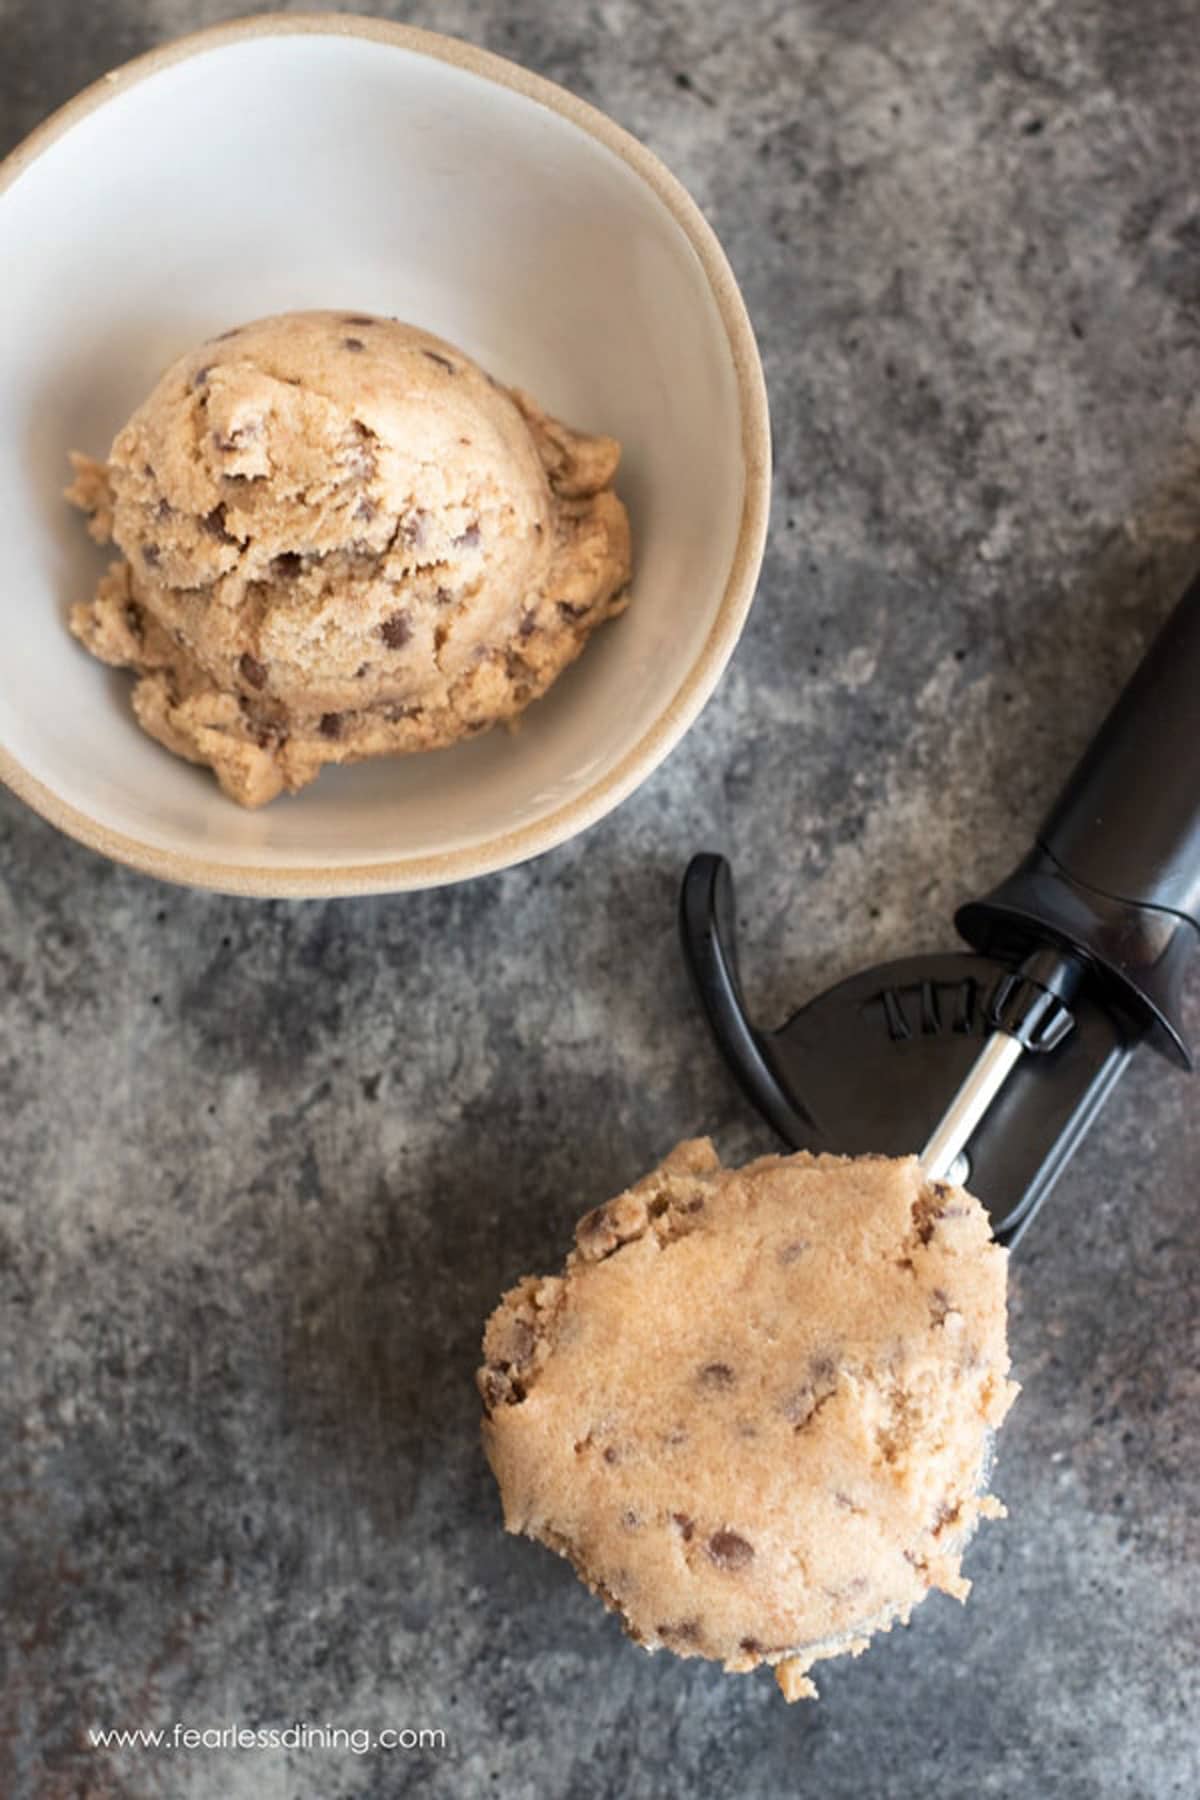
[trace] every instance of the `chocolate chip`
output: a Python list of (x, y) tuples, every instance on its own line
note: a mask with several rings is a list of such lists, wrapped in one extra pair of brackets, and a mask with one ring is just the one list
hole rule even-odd
[(423, 347), (423, 353), (427, 358), (443, 368), (452, 375), (456, 372), (454, 364), (449, 359), (437, 352)]
[(367, 663), (361, 663), (355, 672), (355, 679), (363, 679), (370, 671), (371, 664)]
[(764, 1652), (764, 1645), (754, 1637), (743, 1637), (739, 1643), (739, 1647), (745, 1654), (753, 1656), (761, 1656)]
[(463, 533), (452, 540), (453, 546), (459, 548), (466, 548), (473, 549), (479, 546), (481, 539), (481, 530), (478, 522), (473, 522)]
[(926, 1245), (931, 1241), (940, 1213), (940, 1209), (928, 1193), (923, 1193), (913, 1203), (911, 1211), (914, 1233), (919, 1242)]
[(161, 551), (159, 545), (152, 543), (143, 543), (141, 547), (141, 557), (148, 567), (155, 567), (160, 563)]
[(265, 687), (267, 679), (267, 670), (261, 662), (249, 653), (242, 653), (239, 662), (239, 671), (244, 681), (257, 690), (261, 690)]
[(192, 387), (195, 389), (200, 389), (207, 385), (211, 369), (211, 365), (206, 365), (197, 371), (192, 378)]
[(784, 1417), (798, 1431), (802, 1429), (811, 1421), (818, 1409), (818, 1399), (812, 1388), (806, 1385), (796, 1390), (785, 1399), (782, 1409)]
[(412, 639), (413, 631), (410, 615), (400, 610), (383, 621), (379, 628), (379, 635), (389, 649), (400, 650)]
[(322, 715), (319, 724), (319, 730), (321, 735), (328, 739), (334, 740), (340, 737), (342, 729), (342, 717), (340, 713), (333, 712)]
[(212, 440), (216, 448), (225, 453), (233, 452), (241, 448), (247, 443), (255, 440), (262, 435), (262, 419), (248, 421), (234, 427), (226, 437), (216, 430), (211, 433)]
[(833, 1360), (824, 1354), (809, 1360), (809, 1380), (793, 1392), (785, 1401), (783, 1407), (783, 1414), (798, 1432), (807, 1426), (827, 1400), (837, 1391), (837, 1369)]
[(703, 1387), (714, 1390), (730, 1389), (734, 1384), (734, 1373), (730, 1366), (721, 1362), (714, 1362), (703, 1366), (699, 1371), (698, 1380)]
[(688, 1619), (675, 1624), (669, 1623), (660, 1624), (655, 1627), (656, 1635), (665, 1642), (694, 1643), (700, 1640), (700, 1622), (696, 1619)]
[(618, 1452), (611, 1446), (607, 1446), (603, 1452), (603, 1458), (605, 1462), (611, 1465), (616, 1464), (619, 1460)]
[(694, 1533), (694, 1520), (689, 1516), (681, 1512), (674, 1512), (671, 1516), (674, 1523), (678, 1528), (684, 1542), (690, 1541)]
[(349, 351), (357, 353), (365, 350), (365, 345), (362, 339), (354, 336), (348, 336), (342, 339), (343, 348)]
[(202, 529), (209, 535), (219, 540), (229, 543), (237, 541), (229, 535), (226, 529), (226, 509), (224, 503), (220, 503), (208, 514), (201, 519)]
[(584, 617), (590, 610), (589, 605), (558, 601), (557, 606), (558, 612), (563, 618), (574, 621)]
[(424, 546), (427, 536), (429, 513), (423, 509), (418, 509), (405, 517), (399, 528), (399, 535), (403, 543), (408, 547), (419, 548)]
[(739, 1571), (747, 1567), (754, 1560), (754, 1549), (749, 1542), (731, 1530), (723, 1529), (713, 1534), (708, 1541), (707, 1548), (710, 1558), (718, 1567), (731, 1571)]
[(273, 557), (270, 566), (270, 572), (275, 578), (285, 580), (295, 579), (301, 572), (303, 565), (303, 556), (298, 552), (285, 552)]
[(961, 1503), (957, 1501), (951, 1503), (947, 1501), (940, 1504), (934, 1516), (931, 1528), (932, 1534), (937, 1537), (946, 1525), (952, 1525), (958, 1522), (961, 1514)]
[(918, 1196), (911, 1209), (915, 1234), (921, 1243), (929, 1244), (939, 1221), (950, 1218), (966, 1216), (967, 1208), (945, 1204), (953, 1197), (954, 1189), (946, 1182), (932, 1182), (926, 1192)]

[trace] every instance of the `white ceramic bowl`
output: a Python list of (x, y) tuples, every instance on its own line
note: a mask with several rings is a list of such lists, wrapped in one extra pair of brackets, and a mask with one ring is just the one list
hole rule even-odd
[[(0, 775), (42, 815), (94, 848), (160, 877), (241, 893), (302, 896), (421, 888), (493, 870), (546, 850), (602, 817), (653, 770), (699, 713), (735, 644), (751, 599), (766, 528), (770, 456), (765, 391), (750, 323), (720, 246), (684, 190), (652, 155), (598, 112), (515, 66), (453, 40), (377, 21), (333, 15), (261, 18), (215, 28), (141, 58), (93, 86), (40, 128), (0, 170)], [(70, 447), (98, 454), (175, 354), (216, 331), (263, 314), (314, 306), (396, 314), (445, 336), (571, 422), (618, 436), (625, 449), (619, 488), (632, 514), (635, 560), (634, 602), (511, 734), (502, 729), (448, 751), (327, 770), (310, 790), (250, 814), (223, 797), (210, 775), (173, 758), (138, 731), (129, 708), (128, 677), (95, 664), (66, 633), (69, 603), (89, 595), (105, 560), (61, 498)]]

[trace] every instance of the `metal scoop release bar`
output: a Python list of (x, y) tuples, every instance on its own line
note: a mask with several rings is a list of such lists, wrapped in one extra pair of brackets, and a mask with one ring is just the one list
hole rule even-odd
[(933, 1131), (920, 1156), (921, 1168), (932, 1181), (950, 1177), (975, 1131), (991, 1107), (1023, 1053), (1043, 1054), (1054, 1050), (1070, 1032), (1074, 1022), (1069, 1003), (1082, 973), (1076, 959), (1044, 948), (1032, 953), (1015, 973), (999, 986), (991, 1002), (989, 1022), (993, 1028), (980, 1054)]

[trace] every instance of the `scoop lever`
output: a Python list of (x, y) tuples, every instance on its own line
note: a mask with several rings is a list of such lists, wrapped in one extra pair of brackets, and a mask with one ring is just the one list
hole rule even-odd
[(784, 1140), (799, 1150), (905, 1155), (923, 1141), (922, 1164), (933, 1178), (967, 1179), (989, 1211), (997, 1239), (1011, 1244), (1026, 1229), (1140, 1043), (1189, 1068), (1181, 1004), (1184, 977), (1200, 944), (1200, 577), (1184, 594), (1073, 773), (1021, 865), (987, 897), (960, 908), (955, 921), (969, 951), (903, 959), (865, 971), (810, 1001), (781, 1025), (765, 1031), (748, 1015), (738, 974), (732, 877), (725, 859), (709, 853), (692, 858), (682, 885), (680, 921), (685, 959), (715, 1038), (745, 1093)]

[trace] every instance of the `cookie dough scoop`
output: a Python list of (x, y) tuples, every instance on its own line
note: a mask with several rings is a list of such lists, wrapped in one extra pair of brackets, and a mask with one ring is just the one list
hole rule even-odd
[(808, 1670), (820, 1659), (864, 1650), (873, 1634), (906, 1619), (932, 1587), (966, 1598), (960, 1555), (978, 1520), (1003, 1510), (985, 1491), (993, 1436), (1012, 1402), (1005, 1324), (1006, 1252), (993, 1241), (984, 1209), (961, 1188), (928, 1179), (915, 1158), (779, 1155), (727, 1170), (707, 1139), (683, 1143), (632, 1189), (583, 1217), (561, 1275), (525, 1278), (506, 1294), (487, 1326), (478, 1383), (485, 1407), (484, 1445), (500, 1487), (506, 1527), (557, 1550), (645, 1648), (719, 1660), (730, 1673), (770, 1664), (787, 1699), (816, 1694)]
[(712, 1032), (738, 1083), (782, 1140), (794, 1149), (897, 1155), (918, 1148), (927, 1173), (967, 1182), (986, 1207), (998, 1242), (1017, 1246), (1137, 1050), (1144, 1047), (1177, 1066), (1191, 1068), (1184, 992), (1200, 951), (1200, 582), (1199, 577), (1187, 588), (1073, 771), (1020, 864), (993, 891), (959, 908), (955, 923), (968, 948), (905, 957), (861, 971), (809, 1000), (781, 1024), (766, 1028), (752, 1017), (741, 989), (732, 872), (722, 856), (705, 852), (692, 858), (684, 879), (679, 913), (684, 953)]

